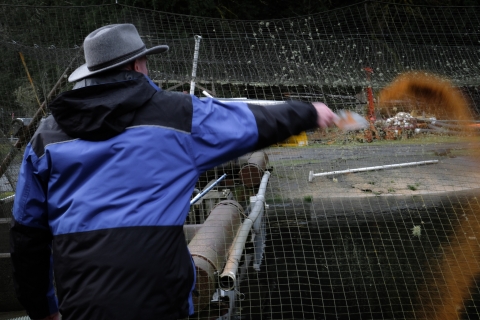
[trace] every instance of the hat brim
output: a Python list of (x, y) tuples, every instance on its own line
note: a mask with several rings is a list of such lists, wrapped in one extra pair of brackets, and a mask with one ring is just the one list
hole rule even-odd
[(69, 76), (68, 81), (71, 82), (77, 81), (104, 71), (109, 70), (127, 63), (135, 60), (140, 57), (147, 55), (163, 53), (169, 50), (169, 47), (166, 45), (159, 45), (161, 46), (156, 46), (146, 50), (130, 58), (120, 62), (98, 70), (92, 71), (89, 70), (86, 64), (84, 64), (79, 67)]

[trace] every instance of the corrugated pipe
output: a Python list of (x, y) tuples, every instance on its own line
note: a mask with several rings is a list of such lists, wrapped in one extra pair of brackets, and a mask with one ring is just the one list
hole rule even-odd
[(262, 178), (258, 192), (256, 196), (256, 201), (252, 210), (247, 218), (243, 222), (235, 238), (228, 254), (228, 258), (222, 274), (220, 276), (219, 282), (221, 289), (228, 291), (234, 289), (239, 265), (248, 236), (255, 221), (263, 209), (265, 201), (265, 195), (266, 189), (270, 175), (270, 171), (266, 171)]

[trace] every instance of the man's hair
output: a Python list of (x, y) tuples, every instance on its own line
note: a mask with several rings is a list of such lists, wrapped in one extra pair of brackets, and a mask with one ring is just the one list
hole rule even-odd
[(135, 70), (134, 66), (135, 62), (135, 60), (128, 62), (124, 64), (118, 66), (112, 69), (113, 70)]

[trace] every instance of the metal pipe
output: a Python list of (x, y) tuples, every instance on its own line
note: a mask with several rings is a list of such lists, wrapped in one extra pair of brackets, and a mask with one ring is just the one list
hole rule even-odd
[(203, 191), (198, 194), (190, 201), (190, 205), (192, 205), (196, 203), (198, 201), (207, 193), (217, 184), (227, 176), (227, 175), (225, 172), (220, 178), (215, 181), (209, 186), (203, 190)]
[(0, 199), (0, 204), (8, 203), (13, 202), (15, 198), (15, 194), (8, 196), (4, 198)]
[(219, 283), (221, 288), (226, 291), (234, 289), (236, 280), (236, 277), (239, 265), (248, 236), (255, 221), (263, 210), (265, 199), (266, 188), (271, 173), (267, 170), (262, 178), (258, 192), (256, 196), (256, 201), (252, 210), (248, 217), (243, 222), (235, 238), (228, 254), (228, 258), (226, 264), (220, 277)]
[(268, 171), (266, 171), (263, 176), (259, 187), (258, 189), (257, 196), (264, 196), (266, 192), (267, 187), (270, 175), (270, 172)]
[(194, 36), (195, 40), (195, 43), (194, 56), (192, 72), (192, 78), (190, 88), (190, 94), (194, 94), (195, 85), (196, 73), (198, 61), (199, 51), (200, 39), (201, 41), (202, 37), (198, 35), (196, 35)]
[(313, 171), (309, 171), (309, 179), (308, 177), (309, 182), (313, 181), (314, 177), (334, 175), (339, 174), (348, 173), (361, 172), (379, 170), (384, 169), (404, 167), (410, 166), (430, 164), (438, 163), (438, 160), (429, 160), (425, 161), (413, 162), (396, 164), (368, 167), (353, 169), (342, 170), (338, 171), (334, 171), (322, 173), (313, 173)]
[(286, 102), (282, 100), (279, 101), (273, 100), (259, 100), (255, 99), (239, 98), (218, 98), (217, 100), (221, 102), (244, 102), (250, 104), (263, 105), (261, 106), (269, 105), (273, 105), (282, 104)]
[[(266, 234), (266, 223), (263, 217), (268, 206), (265, 204), (253, 224), (252, 236), (253, 248), (254, 249), (253, 266), (254, 270), (260, 271), (260, 265), (261, 265), (265, 248)], [(251, 197), (251, 205), (254, 206), (257, 201), (257, 197)]]
[(207, 97), (213, 98), (213, 96), (206, 91), (204, 90), (201, 92)]
[(260, 214), (265, 202), (265, 197), (266, 189), (270, 175), (270, 171), (266, 171), (263, 177), (259, 187), (258, 192), (256, 196), (256, 201), (253, 208), (250, 213), (248, 217), (246, 219), (250, 220), (254, 223)]

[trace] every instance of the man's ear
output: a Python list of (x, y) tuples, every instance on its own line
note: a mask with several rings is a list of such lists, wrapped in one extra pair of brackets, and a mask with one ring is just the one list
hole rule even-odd
[(135, 70), (135, 61), (131, 62), (129, 62), (129, 63), (125, 65), (124, 70)]
[(133, 70), (137, 71), (135, 72), (140, 72), (140, 67), (138, 63), (137, 64), (137, 60), (135, 60), (133, 66)]

